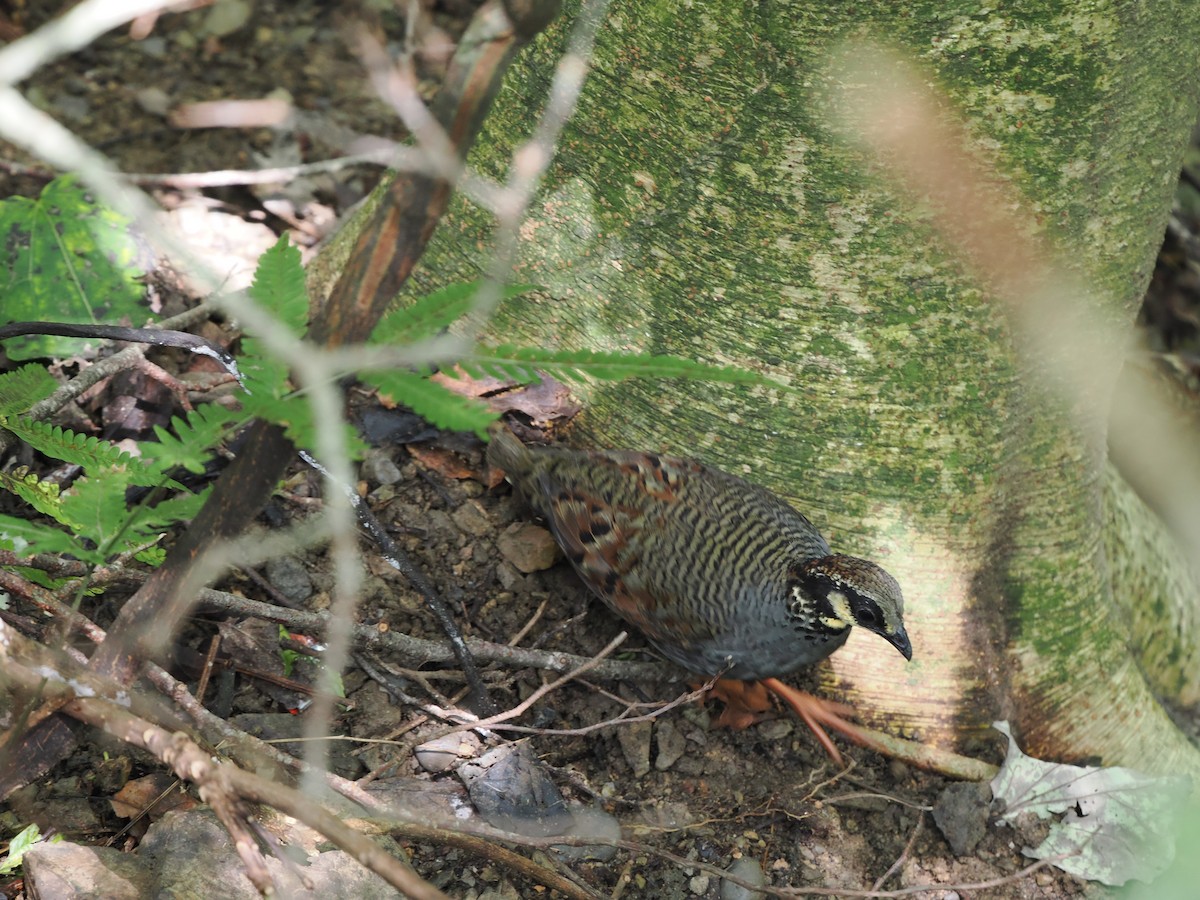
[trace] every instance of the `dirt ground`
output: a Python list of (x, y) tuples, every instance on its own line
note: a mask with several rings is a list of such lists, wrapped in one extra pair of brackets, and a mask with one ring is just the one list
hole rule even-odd
[[(959, 857), (951, 849), (929, 812), (950, 782), (850, 747), (851, 771), (836, 773), (802, 726), (782, 715), (739, 732), (711, 729), (714, 708), (688, 702), (645, 724), (608, 727), (578, 735), (538, 735), (529, 739), (568, 801), (600, 806), (619, 820), (626, 838), (645, 843), (645, 849), (572, 864), (585, 881), (605, 896), (668, 898), (739, 896), (700, 863), (723, 870), (740, 857), (755, 861), (774, 888), (824, 887), (841, 896), (881, 896), (906, 886), (931, 885), (920, 897), (1058, 898), (1106, 893), (1049, 867), (1018, 876), (1030, 862), (1020, 851), (1034, 836), (990, 824), (979, 843)], [(307, 162), (345, 152), (357, 135), (401, 136), (394, 115), (375, 98), (336, 21), (338, 4), (309, 1), (247, 3), (245, 20), (213, 23), (208, 9), (164, 17), (140, 42), (121, 32), (51, 66), (25, 85), (31, 97), (131, 173), (194, 172)], [(564, 563), (526, 575), (512, 565), (513, 541), (538, 542), (536, 531), (513, 536), (509, 529), (531, 518), (506, 487), (491, 490), (481, 485), (481, 447), (471, 440), (450, 443), (472, 477), (454, 477), (400, 445), (380, 446), (363, 467), (362, 483), (373, 509), (448, 600), (467, 635), (505, 643), (526, 628), (519, 645), (593, 655), (621, 630), (621, 623), (587, 595)], [(307, 179), (299, 188), (158, 190), (164, 205), (223, 214), (254, 230), (212, 252), (236, 253), (271, 240), (270, 229), (292, 229), (297, 241), (312, 245), (370, 186), (378, 172), (367, 168)], [(517, 721), (555, 730), (579, 729), (618, 716), (626, 700), (671, 700), (686, 689), (678, 683), (570, 683), (546, 697)], [(406, 841), (418, 870), (456, 898), (546, 896), (529, 882), (463, 851)], [(267, 97), (285, 92), (306, 114), (298, 129), (175, 129), (163, 115), (181, 104), (215, 99)], [(360, 609), (361, 619), (437, 640), (442, 634), (406, 580), (375, 560)], [(339, 727), (357, 737), (384, 737), (421, 716), (358, 669), (345, 677), (350, 708)], [(370, 747), (336, 757), (340, 773), (354, 778), (384, 765), (379, 778), (436, 778), (458, 791), (454, 777), (422, 774), (404, 749)], [(312, 582), (304, 603), (317, 608), (327, 599), (331, 580), (323, 552), (277, 564), (266, 576), (287, 594), (280, 581)], [(501, 709), (517, 703), (545, 681), (538, 671), (497, 667), (484, 669)], [(234, 713), (266, 715), (285, 708), (253, 683), (241, 683), (234, 698)], [(0, 178), (0, 195), (37, 194), (45, 179), (15, 170)], [(124, 823), (95, 802), (96, 819), (80, 829), (99, 839)], [(101, 765), (99, 744), (53, 780)], [(452, 694), (461, 684), (453, 673), (424, 673), (436, 690)], [(652, 659), (640, 638), (633, 634), (618, 652), (622, 658)], [(407, 692), (429, 702), (421, 677), (392, 672)], [(200, 649), (213, 624), (201, 621), (188, 639)], [(256, 596), (254, 584), (236, 578), (222, 585)], [(413, 745), (433, 726), (421, 726), (399, 739)], [(283, 500), (284, 517), (299, 515), (301, 503)], [(4, 158), (33, 163), (15, 148), (4, 148)], [(209, 224), (200, 229), (219, 244), (220, 229)]]

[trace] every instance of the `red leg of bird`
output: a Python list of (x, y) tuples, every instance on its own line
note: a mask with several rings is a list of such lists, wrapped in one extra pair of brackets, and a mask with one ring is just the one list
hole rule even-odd
[[(748, 682), (731, 679), (718, 679), (710, 692), (711, 697), (722, 702), (724, 706), (720, 714), (713, 724), (718, 728), (729, 728), (733, 730), (741, 730), (760, 721), (773, 708), (768, 692), (761, 682)], [(694, 689), (700, 685), (693, 685)]]
[(822, 726), (826, 726), (844, 735), (855, 743), (880, 750), (857, 726), (842, 717), (852, 712), (848, 707), (822, 700), (810, 694), (784, 684), (775, 678), (767, 678), (761, 682), (766, 689), (773, 693), (794, 710), (813, 732), (816, 738), (834, 762), (840, 766), (844, 764), (840, 754)]

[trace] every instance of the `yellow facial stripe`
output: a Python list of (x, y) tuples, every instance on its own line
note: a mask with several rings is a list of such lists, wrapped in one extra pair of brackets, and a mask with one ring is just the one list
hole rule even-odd
[(855, 620), (851, 611), (848, 599), (843, 592), (836, 590), (831, 590), (827, 595), (827, 600), (832, 608), (834, 616), (838, 626), (843, 626), (853, 624)]

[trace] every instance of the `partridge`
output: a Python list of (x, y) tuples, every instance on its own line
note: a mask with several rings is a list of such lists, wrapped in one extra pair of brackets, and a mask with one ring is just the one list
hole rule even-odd
[(697, 675), (759, 682), (797, 711), (835, 761), (841, 757), (820, 725), (827, 725), (859, 743), (870, 743), (857, 727), (843, 719), (840, 708), (780, 682), (779, 677), (826, 658), (845, 643), (854, 625), (881, 636), (908, 660), (913, 653), (903, 622), (903, 597), (897, 581), (879, 565), (856, 557), (834, 553), (809, 520), (768, 490), (696, 461), (647, 452), (574, 450), (559, 446), (524, 446), (506, 427), (494, 427), (488, 450), (489, 465), (502, 470), (537, 514), (542, 516), (579, 576), (610, 609), (638, 628), (662, 655)]

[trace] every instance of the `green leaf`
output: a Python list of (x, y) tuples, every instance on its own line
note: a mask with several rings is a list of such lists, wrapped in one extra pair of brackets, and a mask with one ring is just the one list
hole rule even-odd
[(0, 471), (0, 486), (16, 495), (42, 513), (56, 519), (60, 519), (61, 502), (59, 486), (52, 482), (43, 482), (25, 467), (19, 467), (10, 473)]
[(364, 381), (377, 387), (381, 394), (388, 396), (396, 403), (407, 407), (437, 427), (451, 431), (472, 431), (482, 438), (486, 437), (488, 424), (500, 417), (481, 402), (457, 394), (436, 383), (411, 372), (391, 370), (384, 372), (365, 373), (362, 377)]
[(0, 514), (0, 546), (22, 555), (42, 553), (73, 556), (85, 561), (99, 563), (103, 561), (99, 556), (79, 542), (72, 534), (45, 523)]
[(1174, 854), (1174, 821), (1176, 812), (1191, 794), (1191, 782), (1187, 776), (1155, 777), (1121, 767), (1097, 768), (1049, 763), (1026, 756), (1019, 750), (1006, 721), (993, 724), (1009, 741), (1005, 762), (991, 785), (994, 796), (1005, 802), (1004, 820), (1011, 820), (1023, 812), (1031, 812), (1041, 819), (1054, 819), (1048, 835), (1036, 849), (1024, 848), (1025, 855), (1037, 859), (1055, 858), (1055, 866), (1080, 877), (1119, 886), (1133, 879), (1151, 882), (1169, 865)]
[[(375, 328), (370, 339), (373, 344), (410, 344), (433, 336), (469, 312), (475, 303), (482, 281), (475, 281), (447, 286), (419, 299), (410, 305), (388, 313)], [(504, 285), (500, 296), (505, 300), (533, 290), (535, 285)]]
[(87, 477), (76, 480), (69, 491), (64, 493), (62, 500), (62, 521), (71, 527), (81, 536), (95, 541), (99, 548), (96, 554), (102, 561), (119, 546), (123, 546), (131, 516), (124, 499), (129, 482), (128, 475), (120, 470), (113, 470), (100, 477)]
[(566, 382), (580, 382), (586, 378), (614, 381), (638, 377), (649, 378), (685, 378), (691, 380), (764, 385), (787, 389), (782, 385), (761, 374), (736, 367), (705, 364), (675, 356), (581, 351), (558, 351), (502, 345), (492, 348), (481, 346), (458, 364), (475, 378), (483, 375), (526, 382), (539, 381), (539, 371)]
[(275, 315), (297, 337), (302, 336), (307, 325), (309, 306), (304, 274), (299, 250), (291, 244), (284, 234), (272, 248), (268, 249), (260, 258), (249, 293), (252, 297)]
[[(0, 861), (0, 876), (11, 875), (20, 868), (24, 855), (37, 843), (42, 840), (39, 828), (36, 824), (31, 824), (10, 839), (6, 857)], [(57, 843), (63, 840), (63, 835), (57, 834), (48, 839), (48, 843)]]
[[(145, 273), (138, 261), (143, 252), (125, 217), (98, 204), (73, 176), (67, 175), (50, 182), (37, 200), (15, 196), (0, 203), (0, 296), (4, 296), (0, 321), (46, 320), (81, 323), (116, 322), (126, 318), (141, 325), (149, 317), (149, 308), (142, 301), (145, 291), (136, 279)], [(61, 337), (33, 335), (7, 339), (4, 347), (11, 359), (76, 355), (85, 348), (85, 341)]]
[(215, 403), (209, 403), (195, 409), (184, 418), (174, 417), (171, 422), (173, 432), (156, 425), (154, 429), (159, 441), (145, 441), (141, 446), (143, 460), (152, 460), (159, 470), (165, 472), (181, 467), (195, 474), (202, 474), (214, 448), (224, 441), (230, 433), (248, 418), (246, 414), (234, 411)]
[(121, 468), (127, 472), (131, 483), (142, 486), (155, 486), (163, 482), (164, 477), (157, 467), (149, 466), (120, 449), (117, 445), (93, 436), (84, 435), (44, 422), (20, 418), (5, 421), (4, 426), (40, 452), (68, 463), (81, 466), (92, 472), (101, 469)]
[(211, 487), (197, 494), (183, 491), (151, 505), (143, 505), (132, 511), (130, 526), (135, 534), (134, 543), (146, 543), (143, 538), (152, 536), (171, 527), (179, 522), (192, 520), (206, 501)]
[(14, 371), (0, 375), (0, 419), (26, 412), (36, 403), (50, 395), (58, 386), (55, 380), (44, 367), (37, 365), (26, 365)]

